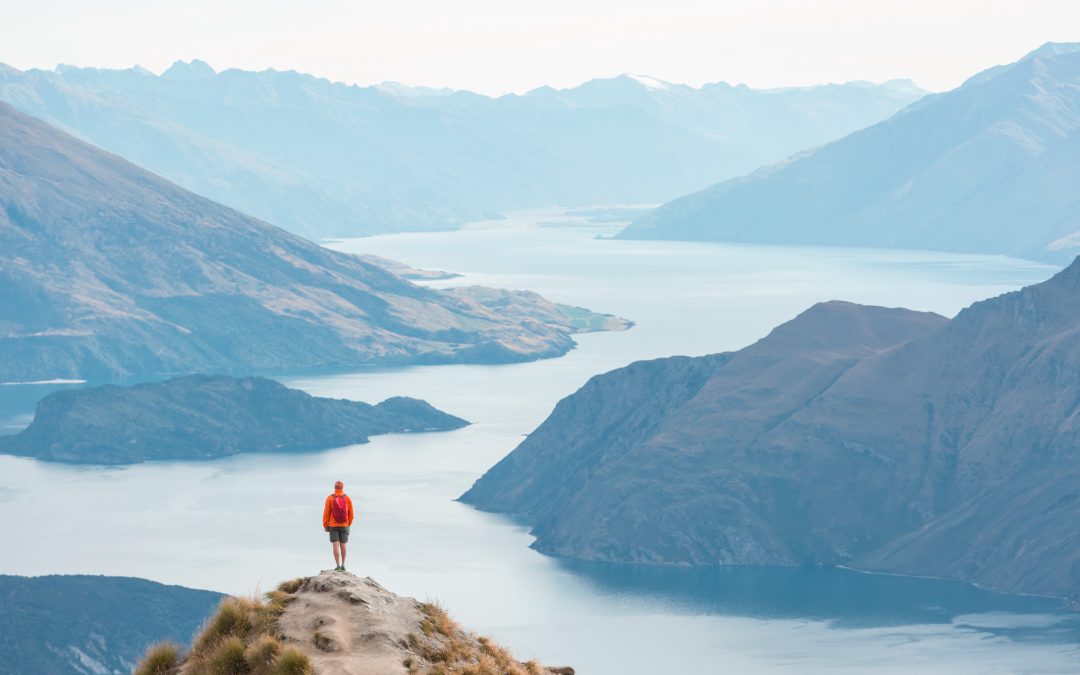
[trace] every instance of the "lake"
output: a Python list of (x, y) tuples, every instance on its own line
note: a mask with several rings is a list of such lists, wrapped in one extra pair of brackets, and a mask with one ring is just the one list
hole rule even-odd
[[(640, 359), (677, 354), (695, 355), (741, 348), (818, 300), (840, 299), (953, 314), (971, 302), (1050, 277), (1055, 267), (1000, 257), (901, 251), (612, 241), (617, 224), (570, 219), (555, 212), (531, 212), (457, 232), (385, 236), (329, 243), (339, 250), (372, 253), (465, 276), (434, 285), (479, 284), (536, 290), (553, 300), (618, 314), (638, 323), (630, 332), (580, 335), (578, 348), (563, 358), (517, 365), (372, 368), (349, 374), (296, 374), (278, 379), (315, 394), (375, 402), (391, 395), (417, 396), (474, 424), (454, 432), (376, 437), (371, 443), (300, 455), (252, 455), (202, 463), (150, 463), (126, 468), (62, 466), (0, 455), (0, 574), (88, 573), (132, 576), (235, 593), (266, 591), (279, 581), (333, 566), (320, 521), (322, 503), (334, 480), (341, 479), (357, 504), (358, 518), (350, 545), (349, 570), (373, 577), (397, 593), (439, 600), (463, 623), (510, 646), (520, 657), (576, 667), (583, 675), (640, 673), (989, 672), (1057, 673), (1080, 670), (1080, 619), (1053, 600), (996, 594), (955, 582), (864, 574), (824, 568), (661, 569), (591, 564), (547, 558), (531, 550), (528, 528), (498, 515), (480, 513), (453, 500), (543, 420), (557, 402), (595, 375)], [(14, 431), (28, 422), (35, 400), (63, 384), (0, 386), (0, 425)], [(62, 496), (63, 514), (54, 513), (55, 494)]]

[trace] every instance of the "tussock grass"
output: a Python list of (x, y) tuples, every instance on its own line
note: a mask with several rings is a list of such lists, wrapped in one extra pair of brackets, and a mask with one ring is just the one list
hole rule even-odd
[(173, 642), (163, 642), (151, 646), (135, 670), (133, 675), (171, 675), (179, 669), (181, 646)]
[(309, 658), (300, 650), (283, 644), (277, 631), (277, 620), (288, 603), (296, 599), (294, 594), (304, 580), (300, 579), (284, 583), (263, 597), (231, 597), (223, 600), (214, 615), (209, 618), (193, 643), (191, 651), (181, 661), (179, 646), (167, 642), (150, 647), (135, 675), (177, 675), (182, 667), (185, 675), (312, 675), (314, 670)]
[(277, 659), (271, 672), (270, 675), (313, 675), (314, 670), (308, 656), (295, 647), (286, 647)]
[(296, 596), (280, 590), (275, 590), (266, 594), (265, 599), (267, 612), (275, 618), (279, 616), (284, 612), (285, 608), (288, 604), (296, 599)]
[(205, 660), (209, 672), (222, 675), (240, 675), (250, 672), (250, 667), (245, 658), (246, 647), (244, 641), (236, 635), (228, 635), (219, 641)]
[(269, 672), (273, 664), (284, 648), (281, 641), (273, 635), (262, 635), (245, 649), (245, 661), (254, 673), (260, 673)]
[(301, 577), (279, 583), (277, 590), (289, 595), (295, 594), (301, 587), (305, 580), (305, 579)]
[(409, 635), (409, 646), (420, 658), (406, 658), (403, 662), (410, 675), (544, 675), (544, 669), (534, 661), (520, 663), (507, 651), (489, 638), (476, 636), (464, 630), (437, 603), (420, 603), (419, 608), (423, 617), (420, 626), (424, 638), (414, 635)]
[(251, 615), (254, 603), (250, 599), (229, 597), (222, 600), (217, 611), (207, 622), (199, 635), (194, 642), (192, 650), (192, 655), (201, 655), (213, 650), (216, 645), (227, 637), (233, 636), (243, 639), (248, 635), (252, 628), (252, 620)]

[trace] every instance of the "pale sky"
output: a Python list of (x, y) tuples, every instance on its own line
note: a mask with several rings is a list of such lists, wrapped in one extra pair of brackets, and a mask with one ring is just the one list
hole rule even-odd
[(392, 80), (412, 85), (447, 86), (488, 93), (521, 92), (543, 84), (561, 87), (626, 72), (695, 85), (721, 80), (761, 87), (804, 85), (860, 79), (876, 81), (905, 77), (930, 90), (947, 90), (985, 67), (1013, 61), (1046, 41), (1080, 41), (1080, 0), (541, 0), (229, 0), (0, 0), (0, 61), (19, 68), (53, 68), (57, 63), (114, 68), (138, 64), (158, 73), (175, 60), (203, 59), (217, 69), (293, 69), (349, 83), (368, 84)]

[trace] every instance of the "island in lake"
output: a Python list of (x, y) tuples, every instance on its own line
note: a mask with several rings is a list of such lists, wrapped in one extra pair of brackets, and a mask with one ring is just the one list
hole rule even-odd
[(392, 397), (376, 405), (346, 400), (316, 397), (265, 378), (191, 375), (160, 382), (139, 384), (131, 387), (109, 385), (54, 392), (39, 401), (32, 424), (18, 434), (0, 438), (0, 452), (65, 463), (128, 464), (154, 460), (202, 460), (253, 452), (301, 451), (367, 442), (370, 436), (378, 434), (452, 430), (468, 425), (467, 421), (440, 411), (420, 399)]

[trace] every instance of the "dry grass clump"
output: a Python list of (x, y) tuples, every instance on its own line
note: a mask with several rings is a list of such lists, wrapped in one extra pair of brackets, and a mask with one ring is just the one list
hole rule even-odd
[(283, 646), (280, 640), (272, 635), (263, 635), (246, 647), (244, 657), (245, 661), (250, 668), (257, 672), (268, 671), (282, 652)]
[(507, 651), (488, 638), (476, 636), (464, 630), (436, 603), (420, 603), (419, 608), (423, 616), (420, 627), (424, 637), (410, 636), (409, 645), (427, 664), (422, 664), (419, 659), (406, 658), (403, 663), (410, 675), (544, 675), (545, 671), (535, 660), (524, 663), (518, 661)]
[(133, 675), (170, 675), (178, 669), (180, 658), (181, 646), (173, 642), (164, 642), (151, 646), (135, 670)]
[(303, 652), (283, 644), (278, 634), (277, 621), (303, 580), (293, 580), (299, 582), (287, 582), (265, 595), (264, 599), (231, 597), (223, 600), (215, 614), (208, 619), (185, 659), (179, 660), (179, 646), (163, 643), (150, 648), (137, 671), (137, 675), (175, 675), (182, 667), (186, 675), (311, 675), (314, 671), (310, 660)]
[(290, 646), (284, 648), (280, 655), (276, 660), (271, 670), (269, 675), (312, 675), (314, 671), (311, 662), (307, 655), (295, 647)]
[(229, 635), (224, 637), (214, 646), (205, 659), (208, 672), (225, 674), (249, 672), (250, 669), (245, 657), (246, 646), (243, 640), (236, 635)]
[(248, 598), (235, 598), (231, 597), (223, 599), (217, 611), (205, 624), (201, 632), (193, 643), (191, 657), (203, 656), (214, 650), (219, 643), (231, 636), (246, 637), (253, 627), (252, 616), (258, 604), (255, 600)]
[(290, 595), (295, 594), (301, 587), (305, 580), (302, 576), (297, 578), (280, 583), (277, 590)]

